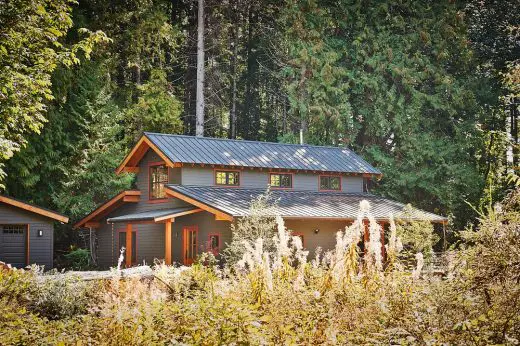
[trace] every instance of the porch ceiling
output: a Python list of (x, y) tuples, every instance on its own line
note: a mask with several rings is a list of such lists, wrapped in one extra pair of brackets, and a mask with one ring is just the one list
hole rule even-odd
[(135, 222), (142, 221), (150, 221), (159, 222), (163, 220), (169, 219), (201, 211), (201, 209), (194, 207), (183, 207), (166, 209), (156, 210), (131, 214), (124, 215), (111, 218), (107, 219), (108, 223)]

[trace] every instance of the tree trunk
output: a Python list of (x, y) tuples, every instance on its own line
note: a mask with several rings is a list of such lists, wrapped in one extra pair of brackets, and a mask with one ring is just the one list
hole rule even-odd
[[(230, 129), (229, 138), (236, 139), (237, 116), (236, 112), (237, 92), (237, 82), (236, 69), (238, 50), (238, 20), (232, 31), (231, 29), (232, 35), (231, 44), (233, 45), (232, 49), (231, 64), (232, 91), (231, 99), (230, 116)], [(235, 4), (234, 9), (237, 14), (237, 8)]]
[(204, 105), (205, 107), (204, 98), (204, 0), (198, 0), (198, 6), (197, 49), (197, 78), (196, 101), (196, 137), (204, 137)]

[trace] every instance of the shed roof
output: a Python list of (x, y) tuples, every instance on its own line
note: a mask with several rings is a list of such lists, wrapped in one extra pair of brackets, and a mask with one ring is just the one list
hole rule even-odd
[(172, 162), (184, 164), (196, 164), (219, 165), (258, 168), (297, 170), (307, 170), (327, 172), (371, 174), (380, 175), (380, 171), (352, 151), (346, 148), (321, 146), (289, 144), (240, 140), (234, 140), (153, 133), (146, 132), (144, 136)]
[(185, 215), (189, 213), (199, 211), (197, 207), (190, 206), (188, 207), (184, 207), (165, 209), (158, 210), (154, 210), (143, 212), (119, 216), (107, 219), (107, 222), (112, 223), (124, 222), (139, 221), (156, 221), (166, 217), (173, 218), (179, 215)]
[(30, 212), (44, 216), (55, 220), (61, 222), (66, 223), (70, 220), (68, 217), (51, 210), (44, 208), (25, 202), (19, 200), (12, 197), (0, 195), (0, 202), (29, 211)]
[[(395, 218), (404, 217), (420, 220), (428, 220), (434, 222), (445, 222), (447, 218), (414, 208), (410, 214), (403, 214), (404, 204), (371, 194), (334, 192), (302, 191), (272, 190), (271, 194), (273, 201), (277, 201), (278, 211), (283, 218), (300, 218), (305, 219), (309, 218), (330, 219), (353, 219), (357, 218), (361, 201), (366, 200), (370, 203), (370, 212), (377, 220), (388, 220), (391, 213)], [(197, 186), (175, 185), (165, 185), (170, 190), (234, 217), (248, 216), (251, 200), (265, 193), (265, 189), (237, 188), (228, 188), (208, 186)]]

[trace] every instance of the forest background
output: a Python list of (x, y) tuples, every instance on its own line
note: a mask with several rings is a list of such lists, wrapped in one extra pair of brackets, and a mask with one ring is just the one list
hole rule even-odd
[[(453, 230), (475, 221), (476, 210), (501, 199), (518, 182), (519, 152), (518, 132), (520, 77), (519, 1), (515, 0), (493, 1), (445, 1), (405, 0), (397, 1), (257, 0), (206, 0), (204, 4), (204, 136), (297, 143), (302, 129), (305, 143), (350, 147), (382, 171), (383, 179), (373, 183), (373, 192), (451, 217)], [(197, 1), (133, 0), (118, 1), (0, 0), (0, 183), (3, 193), (56, 210), (76, 220), (133, 183), (133, 175), (116, 176), (113, 170), (144, 131), (194, 135), (196, 125), (197, 51)], [(67, 235), (70, 226), (64, 226), (60, 232)]]

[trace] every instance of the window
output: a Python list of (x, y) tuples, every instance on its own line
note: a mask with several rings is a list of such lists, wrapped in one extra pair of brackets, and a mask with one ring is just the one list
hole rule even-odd
[(271, 173), (270, 176), (270, 186), (276, 188), (292, 188), (292, 174), (285, 174)]
[(235, 171), (215, 171), (215, 179), (216, 185), (237, 186), (241, 185), (240, 184), (239, 177), (240, 176), (239, 172)]
[(168, 181), (168, 168), (163, 164), (159, 165), (154, 165), (149, 167), (149, 173), (150, 185), (149, 190), (150, 196), (149, 194), (149, 199), (153, 200), (154, 199), (162, 199), (166, 198), (165, 189), (164, 191), (164, 186)]
[(320, 176), (320, 190), (337, 190), (337, 191), (341, 190), (341, 177), (339, 176)]
[(209, 236), (208, 249), (210, 253), (211, 251), (214, 255), (218, 255), (220, 246), (220, 234), (210, 234)]
[(24, 234), (26, 229), (26, 226), (24, 225), (2, 225), (4, 226), (0, 226), (1, 227), (3, 228), (3, 233), (6, 234)]

